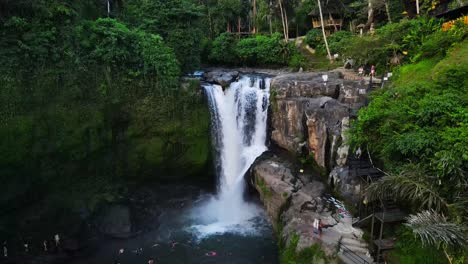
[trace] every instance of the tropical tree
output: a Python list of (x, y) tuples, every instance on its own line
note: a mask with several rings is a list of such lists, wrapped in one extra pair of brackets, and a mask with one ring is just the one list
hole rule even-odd
[(410, 215), (407, 219), (407, 223), (405, 225), (411, 228), (414, 234), (418, 236), (424, 245), (432, 245), (443, 249), (449, 263), (452, 263), (453, 257), (448, 253), (447, 249), (452, 248), (464, 248), (468, 243), (468, 239), (466, 235), (466, 227), (457, 224), (452, 222), (449, 222), (445, 216), (433, 210), (426, 210), (414, 215)]

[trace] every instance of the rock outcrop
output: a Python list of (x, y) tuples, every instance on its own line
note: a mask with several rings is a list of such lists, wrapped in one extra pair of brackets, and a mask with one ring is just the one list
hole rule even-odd
[[(354, 251), (362, 255), (361, 257), (366, 258), (368, 254), (366, 243), (361, 239), (362, 231), (352, 227), (352, 220), (351, 216), (342, 203), (327, 194), (325, 185), (307, 172), (301, 173), (294, 170), (293, 165), (278, 157), (272, 156), (258, 161), (253, 169), (254, 185), (260, 194), (261, 199), (267, 210), (275, 229), (280, 235), (279, 239), (288, 246), (294, 236), (298, 236), (299, 240), (295, 251), (299, 252), (317, 243), (328, 256), (337, 256), (341, 244), (346, 243), (349, 247), (354, 246)], [(321, 219), (324, 225), (322, 235), (316, 234), (312, 227), (315, 219)]]
[(271, 85), (272, 97), (272, 140), (279, 146), (293, 153), (300, 155), (311, 153), (319, 166), (330, 171), (336, 166), (345, 166), (349, 148), (344, 143), (346, 138), (344, 132), (349, 126), (349, 119), (353, 111), (364, 105), (366, 89), (364, 82), (344, 80), (339, 72), (315, 73), (299, 73), (282, 75), (273, 79)]
[(227, 87), (239, 77), (239, 72), (237, 71), (217, 70), (207, 72), (204, 76), (205, 81), (212, 83), (221, 85), (223, 87)]
[[(346, 131), (355, 112), (366, 103), (367, 85), (363, 80), (349, 80), (339, 71), (319, 73), (298, 73), (281, 75), (274, 78), (271, 83), (271, 139), (274, 144), (298, 157), (313, 157), (315, 165), (321, 168), (321, 172), (330, 173), (329, 182), (333, 183), (335, 189), (346, 198), (348, 202), (356, 202), (359, 192), (359, 182), (349, 178), (347, 163), (350, 149), (347, 144)], [(274, 227), (280, 235), (279, 239), (289, 245), (293, 237), (298, 237), (296, 252), (298, 252), (317, 243), (328, 256), (339, 256), (343, 261), (346, 257), (343, 252), (351, 252), (369, 260), (367, 246), (363, 240), (361, 230), (352, 227), (352, 217), (341, 202), (331, 196), (326, 185), (318, 173), (306, 170), (301, 172), (294, 164), (276, 156), (263, 156), (253, 167), (254, 186), (259, 193)], [(312, 226), (315, 219), (321, 219), (325, 226), (322, 235), (314, 234)], [(340, 245), (346, 245), (347, 250), (342, 249)]]

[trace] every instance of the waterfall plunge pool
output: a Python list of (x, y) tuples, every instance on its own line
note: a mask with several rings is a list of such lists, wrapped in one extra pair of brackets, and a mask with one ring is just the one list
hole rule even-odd
[[(273, 264), (278, 263), (277, 248), (272, 228), (257, 198), (246, 200), (244, 196), (245, 188), (244, 176), (257, 157), (267, 150), (266, 141), (270, 78), (266, 76), (254, 75), (242, 75), (239, 80), (231, 84), (225, 91), (218, 85), (204, 85), (211, 113), (213, 151), (215, 155), (215, 167), (218, 178), (216, 194), (210, 194), (198, 189), (198, 195), (194, 196), (184, 192), (169, 198), (168, 205), (164, 206), (157, 222), (158, 228), (125, 240), (104, 240), (97, 251), (85, 259), (79, 260), (73, 263), (146, 263), (152, 258), (158, 263), (223, 263), (242, 264), (257, 263)], [(124, 249), (124, 254), (119, 254), (119, 249)], [(175, 204), (170, 203), (170, 199), (174, 200)]]

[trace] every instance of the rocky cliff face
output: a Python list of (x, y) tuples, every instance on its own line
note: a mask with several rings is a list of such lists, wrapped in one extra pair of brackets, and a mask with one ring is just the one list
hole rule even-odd
[[(315, 244), (319, 244), (324, 253), (334, 262), (335, 257), (343, 258), (340, 250), (340, 245), (345, 244), (347, 248), (351, 248), (362, 258), (372, 262), (368, 255), (367, 244), (361, 239), (363, 231), (352, 227), (352, 217), (342, 203), (327, 194), (325, 184), (318, 180), (308, 171), (300, 172), (290, 163), (276, 156), (265, 157), (256, 164), (253, 170), (255, 185), (267, 210), (268, 214), (281, 241), (288, 247), (295, 236), (299, 238), (295, 249), (297, 253)], [(313, 226), (314, 219), (321, 219), (323, 225), (322, 234), (314, 233)], [(315, 258), (314, 261), (320, 262)]]
[(345, 136), (343, 132), (349, 125), (349, 118), (353, 111), (364, 104), (365, 97), (362, 93), (364, 85), (358, 82), (344, 80), (339, 72), (329, 72), (327, 73), (298, 73), (279, 76), (273, 79), (271, 88), (272, 94), (272, 139), (277, 145), (294, 153), (300, 155), (311, 153), (318, 165), (330, 171), (337, 165), (341, 166), (345, 164), (347, 153), (349, 148), (344, 144)]
[[(348, 176), (346, 166), (350, 147), (346, 143), (346, 130), (349, 126), (350, 119), (357, 109), (365, 104), (367, 83), (359, 81), (345, 80), (341, 71), (332, 72), (298, 73), (281, 75), (274, 78), (271, 84), (271, 141), (297, 157), (312, 157), (322, 172), (331, 173), (331, 180), (336, 188), (347, 200), (352, 201), (359, 193), (358, 184)], [(362, 233), (352, 227), (352, 218), (341, 202), (328, 195), (326, 185), (320, 177), (312, 177), (312, 172), (301, 172), (290, 163), (281, 158), (275, 156), (262, 158), (253, 168), (254, 184), (260, 195), (275, 228), (281, 235), (280, 239), (288, 245), (295, 234), (299, 236), (296, 252), (318, 243), (328, 256), (337, 256), (340, 243), (351, 243), (347, 245), (353, 247), (365, 257), (367, 251), (366, 246), (360, 238)], [(315, 219), (322, 219), (325, 226), (322, 236), (313, 235), (312, 224)]]

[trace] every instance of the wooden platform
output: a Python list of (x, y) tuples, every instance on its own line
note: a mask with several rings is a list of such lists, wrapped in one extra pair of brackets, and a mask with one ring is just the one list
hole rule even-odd
[(399, 222), (403, 221), (407, 216), (407, 214), (401, 210), (397, 208), (395, 209), (388, 210), (381, 212), (376, 212), (374, 215), (378, 220), (384, 223)]
[(379, 250), (389, 250), (394, 248), (395, 246), (395, 242), (397, 242), (393, 239), (377, 239), (373, 241), (376, 246), (377, 246)]

